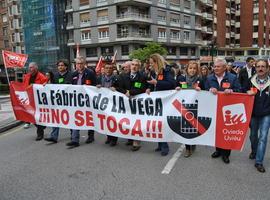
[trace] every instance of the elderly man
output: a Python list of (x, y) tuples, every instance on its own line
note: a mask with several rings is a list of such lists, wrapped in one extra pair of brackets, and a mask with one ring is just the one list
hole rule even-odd
[[(214, 73), (208, 76), (206, 82), (206, 90), (208, 90), (214, 94), (217, 94), (218, 91), (221, 91), (228, 95), (234, 92), (239, 92), (240, 90), (240, 85), (236, 76), (228, 72), (227, 71), (226, 64), (227, 66), (226, 60), (221, 58), (217, 58), (214, 63), (213, 70)], [(222, 149), (217, 147), (215, 152), (212, 154), (212, 158), (217, 158), (221, 156), (224, 163), (228, 164), (230, 162), (229, 158), (231, 150), (227, 149)]]
[[(29, 65), (29, 71), (28, 73), (24, 75), (23, 82), (26, 87), (30, 86), (32, 84), (44, 84), (47, 82), (47, 78), (45, 75), (38, 71), (38, 67), (37, 63), (33, 62), (32, 61)], [(37, 128), (37, 134), (36, 141), (42, 140), (44, 136), (44, 129), (47, 127), (39, 125), (35, 125)], [(25, 126), (26, 129), (27, 125), (27, 123)], [(28, 125), (29, 127), (29, 124)]]
[[(75, 61), (76, 63), (76, 70), (73, 74), (73, 78), (72, 83), (74, 85), (89, 85), (96, 86), (96, 76), (94, 71), (86, 67), (86, 61), (84, 57), (80, 56), (81, 57), (77, 57)], [(79, 145), (80, 135), (79, 130), (72, 130), (71, 142), (67, 143), (66, 145), (72, 148), (74, 147), (78, 147)], [(86, 143), (92, 143), (94, 140), (94, 132), (93, 130), (89, 130), (88, 133), (88, 138), (86, 141)]]
[(120, 73), (129, 73), (130, 72), (131, 62), (132, 61), (126, 61), (126, 62), (122, 64), (122, 72)]

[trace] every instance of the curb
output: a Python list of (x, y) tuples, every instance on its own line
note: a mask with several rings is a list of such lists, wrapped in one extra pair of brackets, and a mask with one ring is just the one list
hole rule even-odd
[(7, 125), (1, 126), (0, 127), (0, 134), (2, 134), (2, 133), (7, 131), (20, 125), (24, 123), (25, 122), (19, 121), (12, 121), (12, 122), (5, 124)]

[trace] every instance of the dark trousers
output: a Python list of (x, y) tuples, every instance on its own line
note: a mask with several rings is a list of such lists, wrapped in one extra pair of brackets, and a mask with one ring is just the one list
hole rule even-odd
[(43, 138), (44, 134), (44, 129), (46, 129), (46, 126), (39, 125), (35, 124), (35, 125), (37, 129), (37, 133), (36, 131), (37, 135), (38, 136), (42, 136)]
[(169, 146), (167, 142), (158, 142), (158, 148), (162, 151), (160, 152), (168, 153), (169, 151)]
[(94, 130), (88, 130), (88, 137), (90, 138), (94, 138)]
[(197, 145), (185, 145), (187, 151), (188, 150), (195, 150), (196, 146)]
[(216, 147), (216, 151), (220, 153), (221, 156), (225, 156), (229, 157), (230, 156), (231, 150), (224, 149)]
[(119, 137), (115, 137), (113, 136), (107, 135), (107, 140), (111, 142), (111, 141), (116, 142), (117, 142), (118, 138)]

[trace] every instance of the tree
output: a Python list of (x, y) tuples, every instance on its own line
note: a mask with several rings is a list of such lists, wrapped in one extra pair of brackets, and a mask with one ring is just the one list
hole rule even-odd
[(167, 50), (158, 43), (154, 42), (148, 42), (144, 48), (140, 48), (136, 50), (135, 50), (129, 55), (130, 59), (139, 59), (141, 62), (145, 62), (148, 58), (149, 60), (150, 55), (157, 53), (163, 56), (166, 55), (167, 55)]

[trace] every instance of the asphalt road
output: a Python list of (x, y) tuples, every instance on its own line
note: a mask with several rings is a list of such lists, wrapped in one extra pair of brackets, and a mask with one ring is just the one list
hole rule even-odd
[[(270, 199), (270, 148), (268, 148), (265, 159), (266, 173), (262, 174), (256, 171), (253, 161), (248, 159), (249, 149), (249, 140), (242, 152), (232, 152), (231, 163), (227, 166), (219, 159), (209, 158), (214, 149), (210, 147), (198, 146), (195, 154), (190, 158), (184, 158), (182, 154), (169, 174), (161, 174), (166, 165), (181, 144), (170, 144), (171, 150), (169, 156), (163, 157), (153, 151), (157, 144), (144, 142), (142, 149), (137, 152), (131, 152), (128, 147), (124, 145), (125, 140), (120, 140), (118, 146), (111, 147), (104, 144), (105, 136), (96, 134), (96, 141), (92, 144), (83, 144), (78, 148), (68, 150), (64, 144), (69, 141), (69, 130), (62, 130), (59, 143), (51, 145), (44, 141), (35, 142), (35, 127), (28, 129), (18, 128), (0, 136), (0, 200), (89, 200), (150, 200), (207, 199), (229, 199), (243, 199), (247, 200), (256, 199)], [(50, 128), (46, 128), (48, 133)], [(86, 135), (85, 130), (82, 135)], [(85, 141), (85, 137), (80, 140)]]

